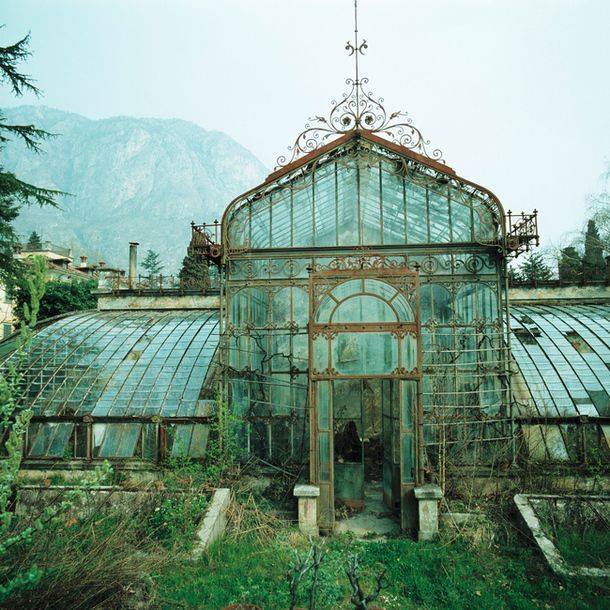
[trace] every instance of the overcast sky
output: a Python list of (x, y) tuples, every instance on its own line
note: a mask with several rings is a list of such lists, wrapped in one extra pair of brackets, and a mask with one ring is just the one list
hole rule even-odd
[[(543, 244), (550, 245), (584, 222), (586, 195), (599, 189), (599, 178), (610, 157), (610, 0), (360, 0), (360, 35), (370, 44), (360, 72), (370, 78), (371, 90), (384, 98), (387, 109), (408, 111), (425, 136), (441, 149), (448, 164), (464, 177), (484, 185), (498, 195), (507, 210), (539, 210)], [(2, 46), (31, 31), (33, 56), (26, 67), (44, 91), (43, 99), (11, 99), (5, 86), (0, 92), (0, 105), (43, 104), (97, 118), (121, 115), (182, 118), (230, 134), (271, 168), (311, 115), (326, 113), (331, 100), (344, 91), (344, 79), (352, 74), (352, 62), (343, 49), (353, 30), (351, 0), (0, 0), (0, 21), (7, 25), (0, 32)]]

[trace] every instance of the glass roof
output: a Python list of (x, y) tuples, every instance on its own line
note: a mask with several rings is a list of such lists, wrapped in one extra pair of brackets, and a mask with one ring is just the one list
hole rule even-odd
[(539, 305), (511, 305), (511, 344), (513, 356), (529, 392), (528, 416), (554, 417), (585, 415), (590, 416), (610, 416), (610, 305)]
[(381, 147), (373, 147), (369, 144), (349, 142), (327, 157), (319, 159), (312, 166), (275, 182), (265, 183), (258, 189), (232, 202), (225, 213), (227, 247), (260, 249), (273, 248), (327, 247), (369, 245), (411, 245), (429, 243), (496, 242), (501, 229), (498, 204), (475, 187), (453, 177), (429, 175), (421, 164), (405, 165), (396, 155)]
[(203, 398), (202, 389), (218, 344), (218, 313), (214, 311), (166, 311), (98, 311), (78, 313), (59, 320), (39, 329), (34, 336), (24, 367), (26, 396), (36, 415), (142, 416), (184, 417), (198, 415), (198, 401)]

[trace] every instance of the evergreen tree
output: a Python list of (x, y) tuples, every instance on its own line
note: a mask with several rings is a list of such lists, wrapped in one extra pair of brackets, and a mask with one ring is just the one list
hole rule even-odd
[(519, 271), (515, 266), (509, 265), (508, 268), (508, 274), (509, 284), (512, 285), (516, 283), (521, 282), (523, 279)]
[(583, 281), (602, 280), (606, 278), (606, 267), (603, 252), (603, 247), (595, 220), (591, 219), (588, 221), (584, 244), (584, 253), (582, 267), (582, 271)]
[(33, 250), (38, 250), (42, 249), (42, 240), (40, 235), (36, 231), (32, 231), (28, 239), (27, 245)]
[(520, 273), (522, 280), (529, 283), (533, 283), (550, 280), (553, 274), (540, 253), (532, 253), (523, 263), (520, 268)]
[(560, 280), (566, 282), (579, 282), (582, 278), (583, 262), (582, 257), (575, 247), (571, 246), (561, 249), (560, 256), (558, 263), (558, 272)]
[(183, 260), (182, 267), (179, 273), (180, 284), (182, 288), (193, 288), (205, 290), (209, 288), (210, 284), (210, 272), (208, 262), (202, 255), (189, 251)]
[(145, 257), (141, 264), (142, 266), (147, 272), (149, 276), (159, 275), (164, 266), (161, 262), (160, 255), (156, 252), (150, 249), (148, 249)]
[[(57, 206), (56, 198), (63, 193), (55, 190), (41, 188), (20, 180), (13, 173), (5, 171), (0, 161), (0, 282), (8, 285), (23, 274), (23, 265), (14, 256), (15, 249), (20, 242), (12, 224), (23, 206), (32, 204)], [(0, 47), (0, 83), (7, 85), (18, 98), (25, 92), (40, 94), (30, 77), (19, 72), (18, 64), (31, 55), (29, 48), (29, 34), (15, 43), (5, 47)], [(8, 141), (15, 138), (22, 141), (29, 150), (39, 153), (41, 142), (52, 135), (47, 132), (32, 125), (18, 125), (8, 124), (4, 115), (0, 111), (0, 152)]]
[[(40, 299), (38, 319), (43, 319), (66, 313), (97, 308), (97, 297), (92, 293), (97, 287), (97, 281), (92, 280), (75, 280), (68, 282), (60, 280), (50, 280), (46, 282), (44, 297)], [(24, 312), (24, 304), (30, 303), (31, 293), (29, 285), (22, 281), (18, 289), (15, 310), (16, 316), (21, 320), (25, 319)]]

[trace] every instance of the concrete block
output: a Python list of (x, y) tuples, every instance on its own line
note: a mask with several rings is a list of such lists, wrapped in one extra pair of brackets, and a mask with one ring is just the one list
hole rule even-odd
[(443, 495), (439, 486), (428, 484), (414, 488), (414, 493), (418, 503), (418, 515), (419, 519), (418, 540), (423, 541), (431, 540), (438, 534), (439, 524), (439, 517), (438, 504)]
[(293, 494), (298, 498), (298, 518), (299, 528), (301, 532), (308, 536), (319, 536), (319, 530), (317, 520), (317, 499), (320, 494), (319, 487), (312, 485), (301, 484), (295, 486)]
[(230, 505), (231, 499), (230, 489), (226, 488), (220, 488), (215, 491), (202, 523), (196, 533), (196, 543), (192, 555), (194, 559), (198, 558), (209, 546), (223, 534), (226, 527), (227, 521), (226, 513)]

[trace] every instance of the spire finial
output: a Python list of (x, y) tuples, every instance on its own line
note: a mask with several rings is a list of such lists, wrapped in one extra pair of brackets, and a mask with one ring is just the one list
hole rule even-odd
[(411, 118), (404, 112), (387, 112), (383, 105), (383, 98), (376, 97), (367, 89), (368, 79), (359, 75), (359, 55), (363, 55), (368, 47), (367, 40), (358, 41), (358, 0), (354, 0), (354, 41), (347, 41), (345, 48), (350, 56), (354, 56), (354, 78), (346, 79), (347, 90), (338, 101), (333, 100), (331, 111), (326, 117), (318, 115), (310, 118), (304, 129), (297, 137), (292, 146), (288, 148), (289, 154), (280, 156), (277, 160), (277, 169), (295, 161), (300, 157), (315, 150), (330, 140), (354, 131), (365, 131), (382, 137), (406, 149), (414, 151), (432, 160), (444, 163), (440, 149), (430, 149), (430, 143), (413, 123)]
[(359, 102), (359, 88), (360, 84), (359, 75), (359, 56), (360, 54), (364, 55), (364, 51), (369, 47), (365, 38), (359, 45), (358, 32), (358, 0), (354, 0), (354, 39), (353, 44), (351, 41), (347, 41), (345, 48), (348, 52), (348, 55), (354, 57), (354, 65), (355, 75), (354, 82), (356, 86), (356, 105), (358, 108)]

